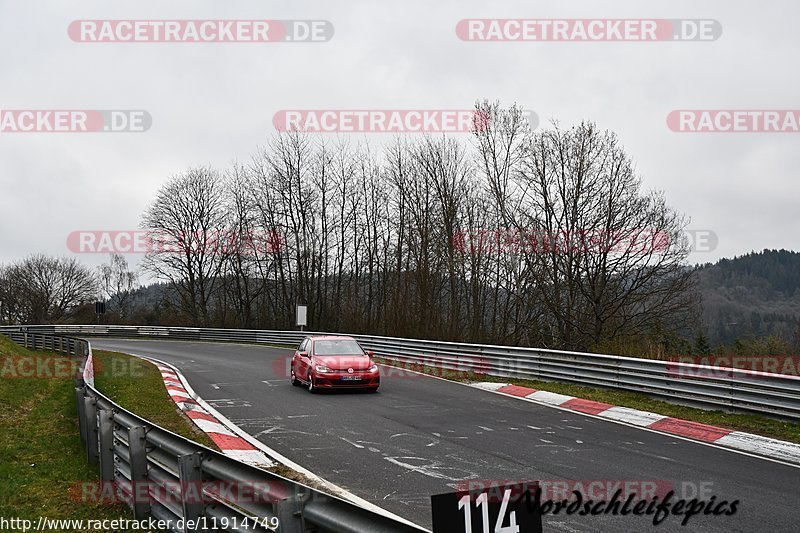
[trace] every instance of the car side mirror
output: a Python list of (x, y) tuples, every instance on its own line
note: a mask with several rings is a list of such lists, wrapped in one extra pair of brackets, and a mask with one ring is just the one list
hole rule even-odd
[(366, 353), (369, 357), (373, 357), (374, 355), (374, 351), (370, 350), (367, 350)]
[(299, 351), (299, 356), (304, 357), (309, 357), (309, 352), (305, 351), (301, 351), (300, 353)]

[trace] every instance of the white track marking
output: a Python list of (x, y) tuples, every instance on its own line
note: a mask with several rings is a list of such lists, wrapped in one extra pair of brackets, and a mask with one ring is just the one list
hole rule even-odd
[(227, 428), (222, 424), (203, 419), (191, 419), (195, 424), (206, 433), (212, 432), (213, 433), (218, 433), (231, 436), (235, 436), (234, 433)]
[(721, 444), (745, 451), (766, 454), (779, 457), (788, 461), (792, 461), (800, 463), (800, 446), (795, 444), (765, 437), (735, 431), (718, 439), (715, 443)]
[(260, 431), (253, 436), (258, 437), (260, 437), (259, 436), (271, 433), (279, 429), (281, 429), (280, 426), (273, 426), (269, 428), (261, 431)]
[(575, 397), (550, 392), (546, 391), (537, 391), (530, 394), (525, 397), (526, 398), (534, 400), (548, 404), (556, 405), (560, 405), (567, 401), (572, 399)]
[(259, 450), (226, 450), (225, 455), (233, 459), (250, 464), (259, 463), (259, 462), (263, 463), (264, 457), (264, 453)]
[[(475, 384), (475, 388), (480, 388), (484, 390), (495, 391), (508, 385), (504, 383), (483, 382)], [(435, 376), (430, 376), (433, 377)]]
[[(451, 470), (456, 471), (460, 469), (442, 466), (440, 462), (431, 462), (425, 458), (413, 457), (383, 457), (388, 461), (398, 466), (429, 477), (455, 482), (470, 479), (476, 479), (478, 475), (469, 471), (467, 476), (453, 477), (441, 472), (441, 470)], [(425, 464), (412, 464), (407, 461), (425, 461)]]
[(653, 413), (624, 407), (612, 407), (602, 412), (602, 418), (607, 418), (624, 422), (637, 426), (641, 426), (646, 427), (667, 417)]
[(343, 437), (338, 437), (342, 440), (355, 447), (359, 449), (363, 449), (365, 447), (364, 446), (351, 441)]

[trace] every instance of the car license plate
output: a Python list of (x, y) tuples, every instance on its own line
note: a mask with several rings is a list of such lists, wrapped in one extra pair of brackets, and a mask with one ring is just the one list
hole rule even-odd
[(359, 381), (361, 380), (361, 376), (353, 375), (349, 375), (347, 376), (342, 376), (341, 380), (342, 379), (344, 381)]

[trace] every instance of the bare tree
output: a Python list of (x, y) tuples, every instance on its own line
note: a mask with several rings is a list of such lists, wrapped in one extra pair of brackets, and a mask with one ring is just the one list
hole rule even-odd
[(119, 319), (123, 322), (129, 318), (134, 291), (138, 288), (138, 276), (136, 272), (130, 270), (127, 259), (120, 254), (111, 254), (109, 263), (98, 266), (97, 278), (102, 295), (110, 304), (109, 311), (118, 315)]
[(20, 321), (20, 289), (17, 284), (18, 280), (13, 274), (10, 266), (0, 265), (0, 323), (9, 325)]
[(462, 293), (460, 280), (462, 271), (457, 264), (457, 253), (455, 245), (455, 238), (462, 212), (469, 180), (473, 174), (464, 149), (459, 143), (443, 138), (437, 139), (427, 138), (415, 147), (414, 156), (418, 173), (417, 180), (430, 188), (435, 202), (433, 216), (436, 222), (436, 240), (428, 245), (433, 255), (443, 259), (443, 265), (437, 265), (436, 276), (447, 280), (447, 290), (440, 295), (436, 302), (447, 306), (446, 319), (441, 328), (448, 338), (455, 339), (460, 336), (461, 326)]
[(524, 192), (522, 201), (533, 248), (528, 259), (537, 264), (537, 297), (546, 307), (557, 333), (555, 343), (568, 348), (583, 349), (595, 347), (603, 340), (626, 335), (641, 335), (662, 321), (678, 325), (683, 312), (689, 307), (690, 271), (684, 267), (689, 247), (679, 238), (688, 221), (667, 205), (661, 193), (642, 191), (641, 180), (635, 173), (632, 162), (613, 133), (601, 131), (592, 123), (583, 123), (566, 131), (558, 127), (537, 133), (527, 144), (524, 169), (513, 176)]
[(274, 282), (274, 290), (270, 303), (272, 317), (279, 317), (279, 324), (284, 327), (289, 325), (295, 304), (299, 301), (306, 302), (313, 294), (313, 281), (319, 258), (317, 253), (320, 237), (316, 227), (320, 214), (316, 204), (318, 200), (318, 189), (312, 184), (313, 160), (313, 147), (307, 135), (292, 133), (276, 137), (254, 157), (249, 172), (249, 186), (254, 213), (254, 219), (262, 230), (277, 232), (281, 237), (281, 245), (276, 254), (271, 254), (270, 272), (265, 272)]
[(475, 111), (478, 118), (474, 132), (478, 166), (481, 170), (484, 190), (483, 202), (490, 225), (470, 230), (470, 251), (474, 269), (483, 279), (491, 302), (489, 330), (492, 338), (501, 342), (519, 343), (525, 341), (542, 345), (541, 320), (545, 310), (535, 297), (533, 291), (541, 272), (541, 264), (527, 260), (526, 246), (522, 239), (527, 229), (528, 220), (533, 215), (530, 205), (523, 205), (526, 187), (513, 178), (524, 168), (525, 148), (532, 134), (529, 123), (519, 107), (501, 108), (499, 104), (483, 101), (476, 104)]
[(229, 235), (229, 213), (227, 204), (226, 185), (219, 173), (209, 168), (192, 168), (181, 174), (174, 176), (162, 188), (143, 216), (142, 226), (150, 232), (153, 248), (145, 257), (143, 267), (161, 279), (169, 281), (179, 296), (182, 310), (186, 313), (193, 325), (209, 325), (212, 298), (218, 286), (228, 250), (225, 242)]
[(236, 163), (228, 174), (227, 179), (230, 186), (230, 235), (226, 242), (228, 249), (227, 260), (223, 276), (224, 292), (230, 300), (235, 314), (234, 324), (247, 328), (254, 327), (256, 311), (259, 299), (267, 288), (261, 263), (269, 255), (276, 244), (275, 237), (270, 230), (265, 231), (259, 228), (255, 219), (252, 199), (247, 188), (246, 168)]
[(2, 297), (8, 321), (22, 323), (48, 323), (64, 321), (80, 306), (93, 300), (97, 294), (96, 280), (89, 268), (81, 264), (75, 258), (57, 258), (35, 253), (22, 261), (13, 263), (4, 269)]

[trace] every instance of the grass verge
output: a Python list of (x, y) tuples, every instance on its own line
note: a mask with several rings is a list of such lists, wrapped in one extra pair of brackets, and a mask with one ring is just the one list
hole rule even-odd
[[(733, 413), (721, 411), (712, 411), (665, 402), (640, 393), (600, 389), (564, 383), (498, 377), (446, 370), (430, 367), (418, 367), (414, 366), (413, 370), (454, 381), (467, 382), (494, 382), (509, 383), (534, 389), (552, 392), (619, 406), (653, 412), (667, 416), (722, 427), (733, 430), (751, 433), (800, 444), (800, 423), (774, 419), (752, 414)], [(380, 363), (392, 366), (401, 366), (392, 361), (380, 358), (374, 358)]]
[[(85, 449), (80, 441), (73, 382), (79, 361), (61, 354), (27, 350), (0, 335), (0, 421), (0, 518), (30, 520), (35, 525), (40, 517), (61, 520), (96, 520), (133, 519), (128, 506), (80, 497), (87, 485), (95, 491), (99, 481), (98, 468), (87, 463)], [(153, 364), (123, 353), (95, 350), (95, 386), (104, 394), (126, 409), (168, 430), (213, 449), (219, 450), (211, 439), (180, 412), (166, 391), (161, 374)], [(268, 470), (293, 480), (322, 489), (318, 483), (280, 464)], [(80, 531), (62, 526), (58, 531)]]
[(24, 349), (0, 334), (0, 354), (2, 374), (0, 378), (0, 496), (0, 516), (7, 518), (18, 518), (36, 521), (42, 516), (57, 519), (101, 519), (132, 518), (132, 514), (126, 506), (84, 501), (71, 495), (84, 482), (93, 483), (99, 480), (97, 467), (87, 464), (85, 450), (80, 440), (74, 390), (74, 377), (69, 360), (63, 355)]
[(161, 374), (156, 366), (145, 360), (122, 353), (98, 350), (93, 350), (95, 364), (95, 385), (98, 390), (124, 408), (149, 421), (163, 428), (215, 450), (219, 449), (209, 437), (178, 409), (166, 390)]

